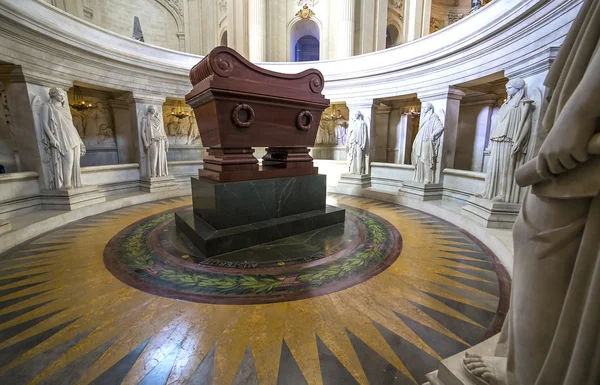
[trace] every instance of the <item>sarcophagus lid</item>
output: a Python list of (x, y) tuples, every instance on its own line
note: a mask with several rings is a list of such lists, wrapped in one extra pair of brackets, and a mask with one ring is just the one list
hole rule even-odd
[(277, 147), (310, 147), (314, 144), (322, 112), (330, 103), (321, 93), (324, 85), (323, 75), (316, 69), (307, 70), (297, 74), (285, 74), (267, 70), (250, 63), (235, 51), (226, 47), (217, 47), (190, 70), (190, 80), (194, 88), (186, 96), (186, 101), (194, 110), (202, 142), (206, 146), (222, 148)]

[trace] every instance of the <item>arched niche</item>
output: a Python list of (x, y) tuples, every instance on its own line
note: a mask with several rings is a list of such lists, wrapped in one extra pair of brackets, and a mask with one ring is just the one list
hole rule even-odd
[(295, 54), (293, 58), (293, 62), (312, 61), (319, 61), (319, 56), (320, 44), (318, 40), (314, 36), (310, 35), (305, 35), (299, 39), (296, 43), (295, 50)]
[(301, 38), (304, 41), (308, 41), (312, 36), (318, 43), (318, 57), (322, 58), (322, 46), (320, 36), (320, 31), (321, 29), (319, 21), (313, 17), (309, 19), (304, 19), (297, 17), (292, 20), (288, 26), (288, 48), (287, 61), (295, 61), (297, 44)]
[(395, 46), (401, 44), (401, 39), (400, 32), (398, 28), (395, 24), (389, 24), (386, 28), (386, 48), (390, 48)]

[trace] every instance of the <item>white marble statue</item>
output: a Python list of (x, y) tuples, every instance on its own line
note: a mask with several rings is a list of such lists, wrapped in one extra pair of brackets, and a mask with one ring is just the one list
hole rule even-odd
[(349, 129), (346, 146), (349, 171), (350, 174), (355, 174), (359, 175), (365, 173), (365, 161), (368, 144), (368, 135), (369, 127), (361, 111), (357, 111)]
[(476, 384), (529, 385), (600, 385), (600, 236), (600, 156), (587, 154), (587, 147), (593, 135), (599, 131), (600, 104), (597, 99), (600, 85), (600, 2), (596, 0), (585, 0), (547, 76), (545, 84), (550, 92), (547, 107), (542, 109), (541, 124), (548, 134), (541, 146), (536, 161), (538, 174), (548, 179), (533, 186), (525, 195), (521, 211), (513, 230), (514, 248), (514, 261), (511, 305), (493, 358), (469, 355), (463, 359), (463, 368)]
[(440, 139), (444, 129), (442, 122), (439, 117), (434, 111), (432, 103), (423, 103), (420, 119), (419, 129), (414, 141), (412, 149), (411, 162), (415, 168), (413, 176), (413, 181), (427, 184), (430, 183), (436, 183), (435, 176)]
[(335, 123), (336, 124), (335, 129), (335, 134), (336, 144), (339, 146), (345, 146), (347, 142), (347, 130), (348, 120), (343, 117), (340, 110), (336, 110)]
[(162, 121), (156, 112), (157, 110), (155, 106), (148, 106), (146, 114), (141, 120), (141, 134), (142, 140), (146, 154), (147, 164), (147, 176), (153, 177), (168, 176), (167, 159), (167, 154), (169, 147), (168, 139), (164, 129)]
[(533, 101), (526, 97), (526, 84), (522, 79), (516, 78), (509, 81), (506, 86), (508, 96), (507, 100), (501, 107), (497, 117), (496, 124), (490, 136), (491, 145), (484, 191), (476, 196), (498, 202), (519, 203), (521, 190), (516, 183), (514, 174), (517, 168), (523, 164), (526, 160), (529, 138), (531, 134)]
[(65, 97), (64, 92), (57, 88), (51, 88), (49, 91), (49, 101), (41, 105), (40, 110), (40, 121), (44, 136), (42, 140), (48, 157), (49, 169), (51, 175), (51, 179), (48, 187), (51, 189), (68, 189), (82, 187), (81, 177), (80, 158), (86, 154), (86, 149), (73, 123), (71, 115), (69, 111), (69, 107), (65, 105)]

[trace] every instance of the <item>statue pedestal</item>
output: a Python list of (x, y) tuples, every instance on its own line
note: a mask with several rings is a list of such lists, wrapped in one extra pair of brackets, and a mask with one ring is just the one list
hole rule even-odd
[(341, 178), (335, 190), (339, 193), (350, 195), (360, 195), (362, 189), (367, 188), (371, 186), (371, 179), (370, 175), (364, 174), (355, 174), (345, 173), (341, 175)]
[(517, 217), (521, 207), (521, 204), (501, 202), (494, 202), (490, 200), (476, 197), (470, 197), (467, 205), (462, 207), (462, 214), (471, 219), (472, 219), (488, 228), (511, 229)]
[(440, 184), (427, 184), (419, 182), (408, 181), (404, 181), (400, 190), (403, 193), (412, 198), (413, 198), (425, 201), (438, 200), (442, 199), (443, 191), (443, 186)]
[(475, 385), (467, 376), (463, 371), (462, 366), (462, 360), (465, 356), (465, 353), (476, 354), (483, 356), (493, 356), (495, 351), (499, 336), (498, 334), (466, 350), (455, 355), (440, 361), (439, 369), (426, 375), (426, 377), (430, 381), (422, 385)]
[(217, 182), (203, 178), (192, 178), (192, 189), (193, 211), (175, 213), (176, 226), (204, 255), (208, 257), (268, 242), (320, 228), (344, 222), (346, 210), (326, 205), (326, 175), (311, 175), (285, 178), (275, 178), (249, 181), (231, 182)]
[(168, 190), (172, 190), (177, 188), (176, 182), (174, 176), (168, 175), (170, 176), (154, 177), (142, 177), (140, 180), (140, 191), (151, 193), (155, 192)]
[(98, 186), (85, 186), (77, 188), (54, 190), (41, 190), (41, 196), (42, 206), (44, 209), (57, 210), (75, 210), (87, 206), (105, 202), (105, 198), (104, 194), (100, 192)]
[(0, 220), (0, 234), (3, 234), (7, 232), (11, 231), (12, 227), (9, 221), (5, 220)]

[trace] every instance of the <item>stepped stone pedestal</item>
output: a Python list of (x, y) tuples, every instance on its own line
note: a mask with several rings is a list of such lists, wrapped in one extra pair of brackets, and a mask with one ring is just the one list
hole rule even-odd
[(147, 192), (151, 193), (161, 191), (177, 189), (176, 181), (174, 176), (168, 175), (170, 176), (154, 177), (142, 177), (140, 180), (140, 191)]
[(345, 210), (326, 205), (326, 175), (304, 176), (221, 183), (202, 178), (192, 178), (192, 186), (193, 212), (176, 213), (175, 217), (177, 228), (206, 256), (212, 256), (272, 241), (319, 228), (345, 222)]
[(483, 356), (493, 356), (495, 351), (499, 336), (498, 334), (466, 350), (455, 355), (440, 361), (439, 369), (426, 375), (426, 377), (429, 381), (422, 385), (475, 385), (462, 370), (462, 360), (465, 356), (465, 353), (476, 354)]
[(501, 202), (494, 202), (490, 200), (476, 197), (470, 197), (467, 205), (462, 207), (462, 214), (488, 228), (511, 229), (517, 217), (521, 207), (521, 204)]
[(75, 210), (87, 206), (105, 202), (105, 195), (99, 190), (98, 186), (86, 186), (72, 189), (48, 190), (41, 190), (41, 195), (42, 207), (45, 209), (56, 210)]
[(408, 181), (404, 181), (400, 190), (401, 192), (412, 198), (413, 198), (425, 201), (438, 200), (442, 199), (443, 193), (443, 186), (440, 184), (427, 184), (418, 182)]
[(344, 173), (341, 177), (336, 188), (339, 193), (350, 195), (360, 195), (362, 189), (367, 188), (371, 186), (371, 180), (370, 176), (366, 174), (362, 174), (358, 175), (356, 174)]

